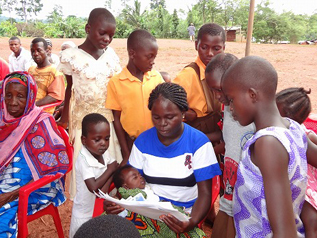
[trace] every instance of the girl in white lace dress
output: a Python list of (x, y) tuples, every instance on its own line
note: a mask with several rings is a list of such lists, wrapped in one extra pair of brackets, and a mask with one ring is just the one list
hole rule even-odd
[[(119, 59), (113, 49), (108, 46), (111, 42), (116, 29), (116, 24), (115, 19), (111, 13), (104, 8), (95, 8), (90, 14), (85, 29), (87, 36), (86, 40), (82, 44), (77, 47), (64, 50), (61, 54), (61, 61), (58, 67), (60, 71), (66, 75), (67, 83), (64, 108), (60, 120), (58, 124), (65, 127), (69, 126), (70, 139), (74, 147), (74, 165), (81, 147), (81, 122), (84, 116), (90, 113), (99, 113), (106, 117), (109, 122), (113, 121), (112, 111), (105, 108), (105, 103), (107, 95), (107, 85), (110, 78), (115, 74), (120, 72), (121, 68), (119, 63)], [(120, 163), (122, 159), (120, 148), (112, 123), (111, 123), (111, 133), (109, 151), (114, 158)], [(71, 199), (74, 198), (76, 192), (75, 173), (73, 169), (70, 187), (70, 193)]]

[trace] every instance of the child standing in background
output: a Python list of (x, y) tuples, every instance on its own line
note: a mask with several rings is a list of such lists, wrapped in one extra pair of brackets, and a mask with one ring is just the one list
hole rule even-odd
[(304, 131), (298, 123), (290, 119), (282, 118), (278, 110), (275, 100), (275, 96), (277, 85), (277, 72), (270, 63), (262, 58), (254, 56), (248, 56), (238, 61), (227, 70), (222, 81), (222, 88), (230, 103), (230, 108), (233, 118), (243, 126), (255, 123), (256, 131), (253, 137), (247, 141), (242, 152), (242, 156), (237, 173), (237, 180), (234, 188), (233, 205), (234, 222), (236, 230), (236, 237), (305, 237), (303, 224), (300, 215), (305, 198), (307, 178), (307, 161), (313, 165), (317, 165), (316, 157), (317, 148), (306, 136)]
[(225, 145), (224, 161), (223, 182), (225, 187), (224, 194), (220, 199), (220, 210), (217, 215), (213, 226), (212, 237), (219, 238), (235, 238), (235, 232), (233, 220), (232, 202), (234, 186), (237, 178), (237, 171), (239, 163), (241, 159), (241, 153), (244, 145), (249, 138), (251, 138), (255, 131), (254, 123), (252, 123), (247, 126), (241, 126), (238, 122), (234, 120), (230, 112), (229, 103), (221, 88), (221, 80), (223, 75), (230, 66), (235, 63), (238, 59), (236, 56), (226, 53), (221, 53), (212, 58), (212, 60), (207, 65), (205, 73), (207, 83), (209, 87), (214, 93), (217, 100), (224, 105), (223, 127), (222, 132), (223, 138)]
[[(308, 95), (311, 91), (307, 91), (303, 88), (289, 88), (283, 90), (276, 94), (276, 100), (278, 108), (280, 112), (281, 116), (289, 118), (296, 121), (303, 126), (308, 138), (315, 144), (317, 144), (317, 138), (316, 134), (312, 131), (306, 129), (303, 123), (307, 118), (311, 111), (311, 103)], [(307, 187), (304, 206), (302, 210), (301, 217), (303, 221), (305, 229), (305, 238), (317, 238), (317, 177), (317, 172), (316, 168), (308, 164), (307, 177)]]
[(81, 225), (92, 218), (94, 208), (95, 198), (94, 190), (96, 192), (100, 189), (107, 194), (111, 181), (111, 177), (118, 165), (114, 158), (112, 158), (107, 150), (109, 146), (110, 132), (110, 126), (106, 118), (100, 114), (96, 113), (92, 113), (85, 116), (82, 122), (82, 135), (81, 140), (83, 145), (75, 165), (76, 175), (77, 192), (73, 204), (70, 228), (70, 237), (72, 238)]
[[(120, 147), (112, 124), (113, 120), (113, 115), (111, 111), (105, 108), (105, 104), (107, 95), (107, 85), (110, 78), (121, 70), (118, 57), (114, 51), (109, 45), (113, 38), (116, 28), (116, 22), (114, 17), (106, 8), (95, 8), (90, 14), (85, 29), (87, 37), (83, 44), (74, 48), (69, 48), (61, 52), (61, 63), (57, 68), (66, 75), (67, 83), (64, 108), (60, 120), (58, 124), (65, 127), (69, 126), (70, 139), (74, 146), (74, 157), (76, 159), (81, 148), (81, 122), (84, 116), (93, 112), (101, 114), (106, 117), (110, 124), (110, 136), (109, 154), (119, 162), (122, 161)], [(75, 173), (73, 169), (72, 174), (72, 180), (70, 188), (71, 200), (76, 193), (75, 180)]]
[[(177, 75), (173, 82), (179, 84), (186, 90), (189, 109), (185, 114), (185, 122), (195, 128), (205, 133), (212, 143), (220, 141), (221, 136), (221, 132), (217, 124), (221, 118), (221, 104), (216, 99), (213, 93), (209, 89), (206, 83), (205, 76), (205, 70), (207, 65), (214, 56), (225, 51), (225, 41), (226, 37), (224, 29), (220, 26), (214, 23), (209, 23), (204, 25), (199, 29), (197, 39), (195, 42), (195, 48), (198, 53), (196, 60), (187, 66), (180, 72)], [(214, 133), (213, 135), (209, 134), (218, 130), (218, 136)]]
[(114, 111), (114, 125), (122, 151), (123, 160), (121, 166), (127, 163), (134, 140), (144, 131), (153, 127), (153, 123), (151, 119), (151, 113), (147, 106), (150, 93), (157, 85), (164, 82), (160, 73), (153, 69), (154, 61), (157, 55), (158, 47), (155, 37), (145, 30), (136, 30), (128, 36), (127, 45), (129, 60), (127, 65), (122, 71), (122, 72), (112, 77), (108, 85), (108, 95), (106, 103), (106, 107)]

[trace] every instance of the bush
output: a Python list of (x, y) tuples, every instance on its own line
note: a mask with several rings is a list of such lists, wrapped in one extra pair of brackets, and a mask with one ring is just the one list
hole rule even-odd
[(37, 28), (36, 24), (34, 23), (18, 23), (16, 24), (18, 31), (18, 35), (24, 37), (43, 37), (44, 35), (44, 30), (42, 29)]
[(11, 24), (10, 21), (2, 21), (0, 24), (0, 36), (4, 36), (9, 37), (16, 36), (18, 34), (18, 30), (17, 29), (16, 24)]

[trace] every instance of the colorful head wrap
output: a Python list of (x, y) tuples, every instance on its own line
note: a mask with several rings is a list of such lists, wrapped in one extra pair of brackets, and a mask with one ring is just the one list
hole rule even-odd
[[(20, 148), (29, 166), (35, 180), (47, 174), (53, 174), (61, 171), (66, 172), (69, 163), (65, 148), (65, 145), (59, 133), (54, 119), (49, 114), (45, 113), (38, 107), (35, 104), (37, 89), (36, 83), (32, 76), (26, 72), (22, 71), (18, 71), (7, 75), (0, 85), (0, 164), (0, 174), (10, 162)], [(5, 101), (5, 87), (11, 83), (19, 83), (27, 86), (27, 102), (22, 116), (15, 118), (8, 113)], [(57, 159), (55, 153), (60, 153), (60, 157), (63, 162)]]
[[(27, 87), (27, 101), (24, 112), (21, 118), (27, 115), (33, 110), (35, 106), (35, 102), (37, 91), (37, 86), (35, 81), (31, 75), (24, 71), (17, 71), (7, 75), (0, 86), (0, 104), (1, 108), (0, 113), (1, 118), (0, 127), (3, 126), (2, 123), (7, 124), (11, 124), (15, 122), (21, 120), (18, 118), (13, 118), (7, 111), (4, 99), (5, 99), (5, 90), (6, 86), (10, 83), (19, 83)], [(40, 109), (37, 109), (37, 115), (40, 111)]]

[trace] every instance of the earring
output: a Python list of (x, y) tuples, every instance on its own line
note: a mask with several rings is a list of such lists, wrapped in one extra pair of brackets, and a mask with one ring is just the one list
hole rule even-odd
[(182, 118), (185, 119), (185, 114), (184, 115), (183, 113)]

